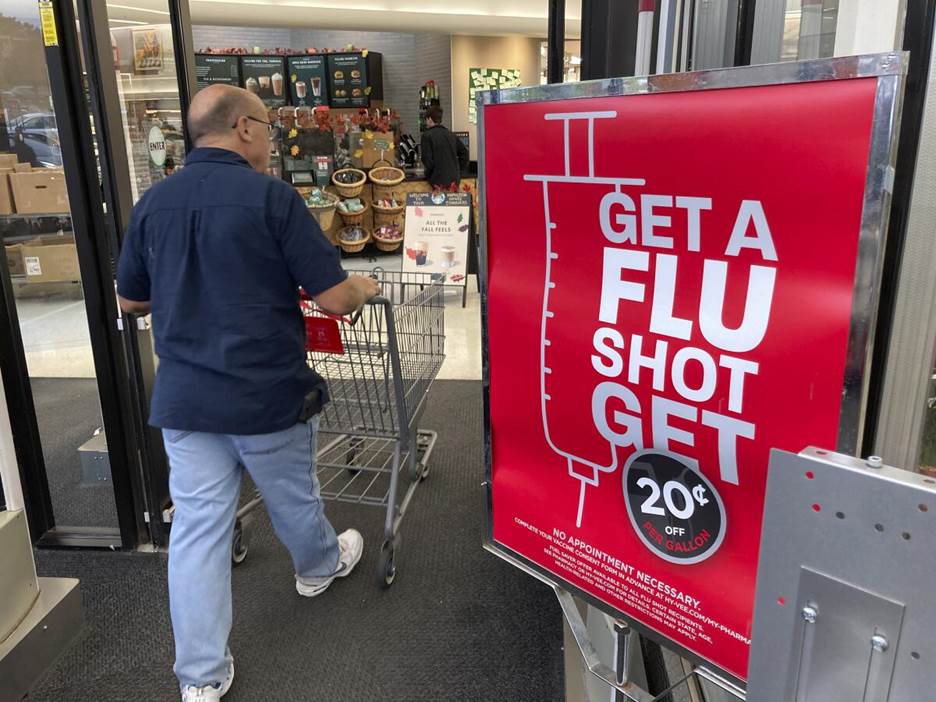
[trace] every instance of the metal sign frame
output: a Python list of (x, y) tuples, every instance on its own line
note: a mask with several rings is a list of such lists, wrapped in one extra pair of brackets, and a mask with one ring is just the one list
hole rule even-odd
[[(493, 539), (492, 433), (490, 407), (490, 368), (488, 326), (488, 264), (484, 108), (493, 105), (752, 87), (870, 78), (877, 78), (856, 265), (850, 328), (840, 409), (837, 451), (854, 455), (858, 452), (864, 424), (870, 360), (882, 273), (884, 244), (893, 184), (897, 137), (908, 58), (904, 51), (879, 54), (722, 69), (685, 73), (630, 77), (479, 92), (477, 99), (479, 152), (480, 262), (479, 272), (481, 292), (485, 455), (485, 481), (483, 485), (486, 515), (484, 548), (552, 587), (562, 603), (570, 593), (693, 662), (694, 672), (742, 699), (744, 681), (714, 665), (579, 588), (558, 580), (554, 574)], [(610, 675), (608, 668), (590, 656), (588, 642), (578, 636), (575, 608), (563, 607), (566, 616), (572, 616), (570, 623), (591, 671), (632, 700), (653, 699), (617, 673)]]

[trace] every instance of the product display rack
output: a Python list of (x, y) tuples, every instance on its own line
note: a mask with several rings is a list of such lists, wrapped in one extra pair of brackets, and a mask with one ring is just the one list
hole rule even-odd
[(420, 88), (419, 95), (419, 128), (420, 134), (428, 129), (427, 122), (427, 114), (430, 107), (434, 104), (440, 105), (440, 97), (437, 86), (434, 81), (430, 80)]

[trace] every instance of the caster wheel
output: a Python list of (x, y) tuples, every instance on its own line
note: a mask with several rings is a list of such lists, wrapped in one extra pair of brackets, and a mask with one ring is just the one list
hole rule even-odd
[(395, 556), (395, 545), (386, 541), (382, 544), (379, 564), (378, 579), (382, 587), (388, 588), (393, 584), (396, 575)]
[(409, 459), (407, 467), (407, 473), (409, 478), (412, 482), (416, 482), (422, 480), (424, 476), (424, 465), (413, 457)]
[(422, 481), (426, 479), (429, 475), (430, 469), (428, 464), (418, 463), (416, 467), (421, 467), (422, 471), (421, 469), (419, 480)]
[(363, 442), (358, 439), (351, 439), (349, 443), (349, 449), (346, 458), (346, 470), (348, 474), (353, 476), (358, 474), (361, 470), (355, 467), (360, 447)]
[(245, 560), (248, 552), (248, 543), (247, 536), (242, 523), (238, 520), (235, 525), (231, 556), (234, 565), (239, 565)]

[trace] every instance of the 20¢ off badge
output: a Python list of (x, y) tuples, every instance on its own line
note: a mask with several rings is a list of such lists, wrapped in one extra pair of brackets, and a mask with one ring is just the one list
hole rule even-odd
[(688, 565), (701, 562), (715, 554), (724, 539), (726, 524), (725, 510), (721, 498), (710, 482), (693, 465), (693, 460), (665, 451), (649, 449), (635, 452), (628, 460), (623, 475), (624, 496), (632, 525), (643, 542), (654, 554), (671, 563)]

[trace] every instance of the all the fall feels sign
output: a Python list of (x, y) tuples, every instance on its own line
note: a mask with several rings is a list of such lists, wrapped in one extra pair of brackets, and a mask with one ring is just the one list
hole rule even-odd
[(405, 227), (403, 271), (429, 273), (445, 278), (447, 283), (465, 285), (466, 278), (470, 221), (471, 194), (438, 192), (408, 194), (407, 200)]
[[(488, 267), (488, 346), (494, 542), (741, 679), (746, 676), (767, 465), (771, 447), (797, 451), (808, 445), (836, 447), (845, 371), (876, 85), (873, 79), (486, 106), (483, 114)], [(516, 140), (533, 125), (540, 139)], [(834, 125), (834, 133), (806, 125)]]

